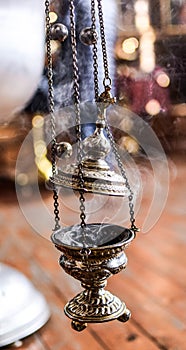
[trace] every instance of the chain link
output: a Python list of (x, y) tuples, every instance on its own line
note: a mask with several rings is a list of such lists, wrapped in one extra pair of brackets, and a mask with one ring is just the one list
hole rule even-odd
[[(98, 101), (99, 97), (99, 89), (98, 72), (98, 55), (97, 42), (92, 44), (93, 63), (94, 86), (95, 96), (95, 101)], [(91, 17), (92, 25), (91, 23), (92, 32), (95, 33), (96, 31), (96, 15), (95, 4), (95, 0), (91, 0)]]
[(80, 107), (80, 103), (79, 80), (79, 71), (77, 57), (77, 47), (76, 34), (75, 15), (75, 11), (74, 0), (69, 0), (70, 16), (70, 23), (71, 45), (72, 53), (73, 75), (73, 80), (74, 96), (73, 94), (74, 99), (76, 118), (76, 127), (77, 147), (78, 169), (78, 174), (80, 190), (79, 189), (80, 198), (79, 196), (80, 206), (80, 212), (81, 226), (83, 229), (86, 225), (85, 218), (86, 220), (85, 210), (84, 185), (84, 181), (82, 165), (83, 153), (81, 135), (81, 128)]
[(110, 141), (111, 146), (120, 170), (121, 174), (123, 177), (125, 181), (125, 184), (129, 192), (128, 201), (129, 199), (129, 211), (130, 215), (131, 229), (134, 229), (132, 230), (137, 231), (137, 229), (135, 225), (134, 210), (134, 203), (133, 205), (134, 194), (132, 190), (131, 189), (126, 172), (123, 166), (120, 155), (119, 154), (113, 137), (108, 124), (105, 120), (106, 124), (105, 129), (107, 133), (107, 135)]
[[(54, 99), (53, 78), (52, 56), (51, 45), (51, 34), (50, 11), (50, 1), (46, 0), (45, 3), (46, 28), (46, 41), (47, 63), (47, 67), (48, 89), (48, 94), (49, 110), (51, 126), (52, 145), (51, 148), (52, 170), (52, 174), (53, 178), (55, 177), (56, 173), (56, 137), (54, 109)], [(54, 230), (56, 230), (60, 228), (59, 206), (57, 189), (56, 188), (55, 184), (53, 184), (53, 192), (54, 208), (55, 222), (55, 226)]]
[(49, 109), (51, 125), (51, 130), (52, 138), (54, 141), (56, 137), (55, 126), (54, 106), (54, 98), (53, 79), (53, 71), (52, 60), (51, 41), (51, 33), (50, 12), (50, 1), (46, 0), (45, 3), (46, 26), (46, 43), (47, 63), (47, 68), (48, 88), (48, 95)]
[[(79, 82), (79, 71), (77, 57), (76, 26), (75, 28), (75, 13), (74, 0), (69, 0), (70, 18), (70, 24), (71, 42), (72, 54), (74, 99), (76, 119), (76, 132), (78, 151), (77, 150), (78, 166), (78, 172), (80, 191), (79, 189), (80, 212), (81, 226), (82, 228), (86, 227), (86, 223), (84, 189), (84, 183), (82, 163), (83, 153), (81, 135), (80, 101)], [(51, 38), (51, 27), (49, 14), (50, 10), (50, 0), (45, 0), (46, 26), (46, 35), (48, 78), (48, 88), (49, 111), (51, 118), (52, 142), (52, 172), (54, 177), (56, 173), (56, 136), (55, 125), (54, 106), (53, 83), (52, 57), (50, 40)], [(108, 124), (106, 120), (106, 126), (105, 128), (115, 157), (129, 193), (128, 199), (129, 201), (129, 206), (131, 227), (135, 232), (137, 229), (135, 225), (133, 197), (135, 196), (132, 191), (124, 168), (113, 137)], [(109, 75), (107, 51), (106, 46), (105, 31), (103, 17), (102, 0), (97, 0), (98, 4), (98, 11), (103, 59), (104, 71), (104, 79), (103, 83), (106, 88), (107, 85), (111, 86), (111, 79)], [(93, 52), (94, 86), (95, 92), (95, 100), (98, 101), (99, 97), (98, 65), (98, 56), (97, 43), (95, 43), (92, 50)], [(55, 229), (59, 228), (60, 226), (58, 195), (54, 184), (54, 193), (53, 197), (54, 201)], [(96, 21), (95, 0), (91, 0), (91, 9), (92, 31), (96, 31)]]
[(108, 82), (108, 85), (112, 85), (111, 84), (111, 79), (109, 73), (108, 63), (107, 50), (106, 45), (105, 30), (103, 16), (102, 4), (102, 0), (97, 0), (98, 6), (98, 14), (100, 27), (101, 43), (103, 58), (104, 72), (105, 76), (104, 81), (104, 86), (106, 86)]
[[(129, 202), (129, 211), (130, 217), (131, 227), (134, 231), (138, 231), (135, 225), (134, 206), (133, 202), (134, 196), (129, 183), (128, 178), (119, 154), (113, 137), (106, 119), (105, 121), (106, 125), (105, 128), (108, 137), (119, 168), (122, 176), (124, 178), (126, 186), (129, 192), (128, 200)], [(112, 81), (110, 77), (109, 72), (107, 52), (105, 33), (102, 4), (102, 0), (97, 0), (98, 10), (99, 23), (100, 27), (101, 43), (103, 57), (104, 73), (104, 77), (103, 84), (106, 90), (107, 85), (111, 88)], [(95, 96), (95, 100), (98, 101), (99, 99), (98, 73), (98, 67), (97, 42), (93, 47), (93, 60), (94, 74)], [(92, 26), (92, 30), (96, 30), (96, 21), (95, 4), (95, 0), (91, 0), (91, 10)]]

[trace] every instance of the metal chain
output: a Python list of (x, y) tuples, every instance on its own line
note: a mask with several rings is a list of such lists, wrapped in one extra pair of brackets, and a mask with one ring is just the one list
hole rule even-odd
[[(135, 231), (137, 231), (137, 227), (135, 225), (134, 210), (134, 206), (133, 201), (134, 195), (132, 191), (129, 183), (128, 178), (119, 154), (113, 137), (108, 124), (107, 120), (105, 120), (106, 125), (105, 128), (108, 137), (110, 141), (111, 146), (120, 170), (121, 174), (125, 181), (126, 186), (129, 192), (128, 200), (129, 202), (129, 212), (130, 216), (131, 228)], [(102, 0), (97, 0), (98, 6), (98, 12), (100, 28), (101, 42), (102, 52), (103, 56), (104, 74), (104, 80), (103, 82), (105, 89), (108, 84), (111, 88), (112, 81), (110, 77), (109, 72), (107, 52), (106, 44), (105, 31), (103, 15), (102, 4)], [(95, 1), (91, 0), (91, 8), (92, 20), (93, 26), (95, 23)], [(96, 66), (97, 56), (93, 54), (94, 66), (94, 74), (96, 74), (95, 80), (97, 81), (98, 71), (98, 67)], [(97, 84), (95, 88), (96, 93), (98, 91)], [(97, 102), (97, 96), (95, 93), (95, 98)]]
[(69, 0), (70, 16), (70, 23), (71, 45), (72, 53), (73, 75), (73, 80), (74, 96), (73, 94), (74, 99), (76, 118), (76, 128), (77, 146), (78, 170), (78, 174), (80, 190), (79, 189), (80, 198), (79, 196), (80, 206), (80, 212), (81, 226), (83, 229), (86, 225), (85, 218), (86, 220), (85, 209), (84, 186), (84, 182), (82, 162), (83, 154), (81, 135), (81, 127), (80, 108), (80, 104), (79, 81), (79, 71), (77, 57), (77, 45), (76, 36), (75, 15), (75, 11), (74, 0)]
[(98, 14), (100, 27), (101, 43), (103, 57), (104, 73), (105, 77), (103, 82), (104, 86), (109, 85), (111, 85), (112, 82), (109, 74), (108, 61), (106, 44), (105, 31), (103, 16), (102, 4), (102, 0), (97, 0), (98, 6)]
[(112, 134), (110, 130), (110, 128), (107, 122), (108, 121), (105, 121), (106, 123), (105, 129), (107, 133), (107, 135), (110, 141), (111, 146), (120, 170), (121, 174), (123, 177), (125, 181), (125, 184), (129, 192), (128, 200), (129, 202), (129, 211), (130, 215), (131, 229), (135, 231), (137, 231), (138, 230), (135, 224), (134, 211), (134, 203), (133, 205), (134, 194), (132, 190), (131, 189), (126, 172), (123, 166), (120, 155), (119, 154)]
[(45, 3), (46, 26), (46, 43), (47, 63), (47, 68), (48, 88), (48, 95), (49, 109), (51, 126), (51, 130), (52, 140), (56, 139), (55, 123), (54, 108), (54, 103), (53, 74), (52, 58), (51, 43), (51, 33), (50, 12), (50, 1), (46, 0)]
[[(95, 97), (95, 101), (98, 101), (99, 97), (99, 89), (98, 72), (98, 55), (97, 42), (92, 44), (93, 65), (94, 85)], [(91, 23), (92, 32), (95, 33), (96, 31), (96, 17), (95, 4), (95, 0), (91, 0), (91, 17), (92, 25)]]
[[(83, 152), (81, 138), (81, 129), (80, 106), (79, 81), (79, 72), (77, 58), (77, 49), (75, 21), (75, 13), (74, 0), (69, 0), (70, 16), (71, 42), (73, 66), (74, 98), (76, 118), (76, 130), (78, 149), (78, 172), (80, 189), (79, 191), (80, 195), (79, 199), (80, 203), (80, 212), (81, 226), (83, 229), (86, 225), (85, 219), (86, 219), (85, 211), (84, 184), (82, 165)], [(46, 35), (48, 75), (48, 83), (49, 89), (48, 93), (49, 105), (49, 110), (51, 118), (52, 142), (52, 172), (54, 177), (56, 173), (56, 138), (55, 125), (54, 108), (53, 85), (53, 81), (52, 58), (50, 41), (51, 37), (51, 27), (49, 13), (50, 2), (47, 0), (45, 2), (46, 24)], [(134, 195), (132, 191), (124, 168), (113, 137), (107, 122), (105, 128), (121, 173), (125, 181), (126, 186), (129, 192), (129, 204), (131, 228), (135, 231), (137, 230), (135, 223), (133, 199)], [(107, 53), (106, 46), (105, 31), (104, 26), (102, 6), (101, 0), (98, 0), (98, 9), (100, 28), (102, 52), (103, 56), (104, 74), (104, 86), (111, 85), (111, 79), (109, 74)], [(96, 102), (99, 97), (98, 68), (97, 42), (93, 46), (93, 60), (94, 76), (95, 96)], [(55, 229), (60, 228), (59, 221), (59, 210), (58, 195), (54, 184), (54, 196), (53, 194), (54, 201)], [(91, 0), (92, 31), (96, 30), (95, 0)]]
[[(46, 0), (45, 3), (46, 28), (46, 41), (47, 63), (47, 67), (48, 89), (48, 94), (49, 110), (51, 126), (52, 145), (51, 148), (52, 170), (52, 174), (53, 178), (55, 177), (56, 173), (56, 135), (55, 124), (54, 107), (53, 74), (51, 44), (51, 30), (50, 15), (49, 17), (50, 11), (50, 1)], [(54, 208), (55, 222), (55, 226), (54, 230), (56, 230), (60, 228), (59, 206), (57, 189), (56, 188), (55, 184), (53, 184), (53, 192)]]

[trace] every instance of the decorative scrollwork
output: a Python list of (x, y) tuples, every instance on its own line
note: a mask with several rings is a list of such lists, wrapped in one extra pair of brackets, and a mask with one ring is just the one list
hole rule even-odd
[(125, 303), (121, 302), (119, 298), (110, 293), (111, 292), (100, 289), (96, 291), (86, 290), (79, 294), (66, 305), (65, 309), (65, 313), (71, 318), (75, 320), (80, 319), (85, 322), (101, 322), (105, 320), (114, 319), (119, 318), (124, 312), (126, 308)]
[[(104, 289), (107, 278), (125, 268), (127, 264), (127, 258), (124, 251), (125, 246), (129, 244), (135, 236), (132, 230), (125, 229), (116, 225), (104, 224), (88, 224), (87, 227), (92, 231), (94, 238), (94, 246), (90, 246), (89, 250), (89, 254), (82, 258), (82, 252), (81, 231), (78, 226), (70, 227), (57, 230), (52, 234), (52, 240), (56, 246), (62, 253), (60, 260), (60, 264), (67, 273), (80, 281), (84, 290), (70, 301), (65, 307), (65, 312), (68, 317), (72, 319), (72, 328), (78, 331), (82, 330), (86, 327), (86, 323), (95, 323), (109, 321), (116, 319), (122, 322), (126, 322), (130, 318), (130, 314), (125, 305), (120, 299)], [(69, 236), (67, 241), (65, 235)], [(95, 227), (96, 231), (94, 232)]]

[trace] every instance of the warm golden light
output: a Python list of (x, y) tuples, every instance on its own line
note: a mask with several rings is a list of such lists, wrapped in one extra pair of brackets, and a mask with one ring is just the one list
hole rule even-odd
[(135, 23), (136, 27), (140, 33), (145, 33), (143, 32), (147, 31), (150, 26), (149, 11), (149, 6), (147, 1), (145, 0), (137, 0), (134, 6), (135, 12)]
[(145, 0), (137, 0), (135, 3), (134, 8), (136, 13), (141, 14), (148, 13), (148, 2)]
[(152, 72), (155, 67), (155, 55), (154, 48), (155, 34), (153, 29), (150, 24), (149, 6), (149, 2), (146, 0), (137, 0), (135, 3), (134, 7), (135, 11), (135, 24), (137, 29), (141, 36), (140, 38), (140, 42), (139, 46), (140, 50), (140, 69), (145, 72), (148, 73)]
[(147, 31), (150, 25), (149, 18), (145, 15), (142, 16), (136, 16), (135, 22), (136, 26), (140, 33), (142, 33), (146, 31), (146, 29)]
[(59, 49), (61, 45), (59, 41), (55, 40), (51, 40), (51, 51), (53, 55), (58, 49)]
[(137, 141), (133, 138), (129, 136), (124, 136), (120, 138), (119, 143), (120, 147), (122, 147), (126, 149), (130, 154), (136, 154), (139, 150), (139, 145)]
[[(44, 177), (45, 179), (49, 179), (49, 178), (52, 174), (52, 166), (51, 162), (47, 159), (47, 149), (46, 144), (44, 140), (43, 133), (44, 122), (44, 118), (41, 114), (37, 114), (33, 117), (32, 121), (33, 131), (33, 142), (35, 158), (35, 162), (37, 167), (39, 171)], [(24, 182), (24, 177), (23, 180), (22, 181), (22, 177), (20, 181)]]
[[(149, 30), (147, 32), (143, 33), (142, 37), (141, 42), (140, 44), (145, 46), (146, 44), (146, 46), (150, 47), (148, 46), (152, 46), (152, 48), (155, 41), (156, 37), (154, 30), (151, 28), (149, 28)], [(146, 47), (144, 47), (144, 48), (145, 49)]]
[(35, 115), (32, 120), (32, 126), (35, 128), (39, 128), (43, 127), (44, 123), (44, 119), (43, 116), (38, 114), (39, 115)]
[(166, 73), (162, 72), (158, 74), (156, 78), (156, 83), (157, 81), (158, 85), (165, 88), (169, 86), (170, 84), (170, 79), (168, 75)]
[(125, 39), (122, 44), (122, 49), (125, 53), (130, 54), (134, 53), (137, 48), (138, 48), (139, 44), (138, 40), (134, 37), (130, 37), (132, 38)]
[(40, 141), (36, 141), (34, 144), (34, 147), (35, 155), (37, 158), (41, 158), (45, 156), (46, 156), (47, 152), (45, 142), (42, 140), (38, 140)]
[(35, 160), (35, 164), (36, 162), (37, 167), (40, 172), (44, 177), (44, 178), (48, 180), (52, 174), (52, 166), (49, 160), (45, 157), (38, 159), (36, 156)]
[(145, 108), (148, 114), (151, 115), (156, 115), (160, 112), (161, 108), (159, 101), (156, 100), (156, 99), (152, 99), (146, 104)]
[(155, 67), (155, 61), (154, 42), (156, 37), (154, 32), (152, 28), (150, 28), (147, 32), (143, 33), (143, 34), (140, 39), (140, 66), (141, 70), (147, 73), (149, 73), (153, 71)]
[(154, 52), (150, 52), (150, 49), (148, 55), (144, 52), (141, 52), (140, 59), (140, 67), (142, 71), (146, 73), (150, 73), (154, 70), (155, 66), (155, 57)]
[(58, 15), (54, 12), (51, 11), (49, 14), (50, 19), (50, 23), (53, 23), (57, 21), (58, 17)]

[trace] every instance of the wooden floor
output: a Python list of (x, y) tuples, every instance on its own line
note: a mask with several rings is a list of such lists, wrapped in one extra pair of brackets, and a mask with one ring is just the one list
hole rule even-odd
[[(1, 183), (0, 226), (0, 260), (22, 271), (45, 296), (50, 307), (51, 313), (51, 319), (43, 328), (33, 335), (23, 340), (20, 350), (31, 350), (110, 350), (186, 350), (186, 344), (186, 157), (174, 158), (170, 161), (170, 190), (166, 207), (158, 222), (148, 234), (140, 233), (127, 250), (128, 264), (126, 270), (115, 276), (110, 278), (108, 285), (108, 289), (123, 299), (132, 313), (132, 319), (125, 324), (115, 321), (104, 324), (89, 325), (87, 329), (81, 333), (77, 333), (70, 328), (70, 320), (64, 316), (63, 309), (65, 303), (81, 290), (79, 282), (64, 273), (58, 265), (59, 254), (48, 240), (44, 239), (35, 233), (25, 219), (15, 198), (13, 190), (9, 186), (7, 195), (4, 189), (6, 184)], [(147, 197), (143, 202), (143, 213), (147, 208)], [(45, 199), (47, 204), (51, 200), (47, 195)], [(14, 345), (6, 347), (13, 350)], [(37, 203), (29, 203), (37, 207)]]

